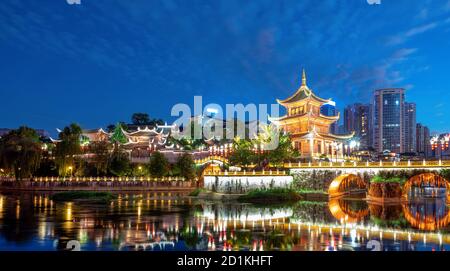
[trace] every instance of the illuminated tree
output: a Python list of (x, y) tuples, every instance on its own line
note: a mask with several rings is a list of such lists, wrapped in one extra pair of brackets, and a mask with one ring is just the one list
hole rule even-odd
[(281, 166), (285, 161), (289, 160), (298, 156), (298, 152), (293, 148), (290, 136), (274, 125), (265, 125), (254, 141), (257, 146), (262, 150), (267, 151), (267, 155), (262, 155), (264, 159), (266, 159), (272, 164), (276, 166)]
[(252, 142), (249, 140), (241, 139), (238, 137), (236, 137), (233, 144), (233, 152), (229, 158), (229, 160), (232, 165), (248, 167), (249, 165), (253, 163), (254, 159), (254, 151), (252, 150), (253, 146)]
[(82, 134), (82, 130), (80, 126), (74, 123), (66, 127), (59, 133), (59, 137), (60, 141), (56, 144), (55, 155), (55, 162), (58, 167), (59, 174), (62, 176), (71, 175), (75, 168), (75, 157), (81, 153), (81, 148), (80, 139)]
[(114, 131), (111, 137), (111, 142), (117, 145), (118, 144), (124, 144), (128, 142), (128, 140), (126, 136), (123, 131), (124, 131), (124, 128), (121, 123), (119, 123), (115, 126)]
[(33, 129), (26, 127), (20, 127), (19, 129), (10, 131), (10, 132), (0, 139), (0, 167), (13, 172), (17, 182), (25, 178), (31, 178), (39, 166), (42, 152), (41, 147), (42, 145), (39, 141), (39, 137)]

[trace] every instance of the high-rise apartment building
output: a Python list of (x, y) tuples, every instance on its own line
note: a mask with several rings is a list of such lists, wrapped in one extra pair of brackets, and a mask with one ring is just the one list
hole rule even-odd
[(344, 127), (345, 133), (350, 133), (355, 132), (355, 137), (359, 139), (361, 149), (367, 149), (372, 146), (372, 108), (370, 104), (355, 103), (346, 107), (344, 111)]
[(430, 142), (430, 132), (428, 127), (421, 124), (422, 123), (417, 123), (416, 126), (416, 146), (418, 155), (422, 156), (422, 157), (426, 158), (430, 156), (430, 151), (431, 147)]
[(405, 138), (403, 151), (407, 153), (416, 153), (417, 151), (416, 126), (416, 105), (415, 103), (411, 103), (405, 102), (404, 111), (404, 128)]
[(375, 91), (373, 97), (373, 128), (374, 126), (373, 142), (374, 148), (380, 153), (386, 151), (397, 153), (403, 153), (405, 145), (405, 130), (404, 126), (405, 104), (405, 90), (401, 88), (391, 88), (387, 89), (380, 89)]

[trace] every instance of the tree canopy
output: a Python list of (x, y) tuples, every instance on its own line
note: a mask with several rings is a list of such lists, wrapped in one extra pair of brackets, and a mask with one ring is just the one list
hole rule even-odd
[(110, 157), (110, 151), (112, 148), (112, 144), (105, 140), (103, 141), (90, 142), (89, 149), (90, 153), (94, 154), (94, 156), (92, 160), (92, 163), (96, 171), (96, 175), (98, 176), (106, 174), (108, 169), (108, 165)]
[(191, 155), (187, 153), (184, 153), (183, 155), (179, 157), (176, 163), (176, 167), (179, 172), (179, 174), (187, 180), (191, 180), (196, 177), (195, 176), (194, 162)]
[[(82, 133), (82, 128), (77, 124), (73, 123), (64, 128), (59, 134), (60, 141), (56, 144), (55, 155), (55, 162), (58, 167), (58, 169), (60, 176), (65, 176), (72, 173), (74, 171), (75, 163), (75, 156), (81, 154), (81, 147), (80, 140)], [(72, 169), (69, 172), (68, 168)]]
[(39, 140), (39, 137), (33, 129), (23, 126), (16, 130), (13, 130), (0, 139), (0, 167), (5, 169), (14, 173), (16, 180), (20, 180), (23, 178), (28, 178), (32, 176), (39, 166), (42, 153), (42, 145)]
[(131, 118), (133, 124), (138, 125), (145, 125), (149, 124), (150, 120), (150, 118), (148, 114), (146, 113), (134, 113)]
[(110, 140), (111, 140), (112, 143), (117, 144), (124, 144), (128, 142), (128, 140), (126, 136), (123, 131), (125, 130), (122, 124), (121, 123), (117, 123), (115, 126), (113, 133)]
[(169, 163), (165, 156), (160, 152), (156, 151), (151, 155), (150, 160), (149, 167), (149, 171), (152, 177), (159, 177), (157, 178), (163, 177), (168, 174), (169, 167)]
[(137, 125), (144, 125), (153, 126), (160, 125), (164, 125), (164, 121), (162, 119), (150, 118), (149, 114), (145, 113), (134, 113), (131, 118), (132, 124)]
[(118, 177), (126, 176), (130, 173), (131, 169), (130, 159), (129, 158), (127, 154), (123, 152), (120, 148), (116, 148), (112, 153), (109, 162), (109, 172), (115, 176), (120, 176)]

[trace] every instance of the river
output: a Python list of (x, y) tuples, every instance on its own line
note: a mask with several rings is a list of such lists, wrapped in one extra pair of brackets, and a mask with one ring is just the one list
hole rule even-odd
[(117, 199), (109, 204), (68, 202), (64, 203), (50, 201), (49, 193), (28, 192), (14, 193), (0, 192), (0, 251), (48, 251), (73, 249), (86, 251), (137, 250), (246, 250), (267, 251), (271, 250), (304, 251), (308, 250), (319, 251), (354, 250), (438, 251), (450, 249), (449, 210), (445, 199), (424, 199), (418, 198), (406, 204), (384, 206), (369, 203), (359, 198), (333, 200), (326, 202), (299, 202), (289, 205), (266, 206), (235, 203), (222, 203), (202, 201), (189, 197), (184, 193), (156, 192), (119, 194)]

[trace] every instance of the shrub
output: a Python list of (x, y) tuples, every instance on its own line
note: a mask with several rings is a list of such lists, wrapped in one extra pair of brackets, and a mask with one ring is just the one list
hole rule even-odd
[(372, 178), (371, 183), (397, 183), (402, 185), (406, 182), (407, 178), (403, 177), (383, 177), (379, 175), (377, 175)]
[(189, 196), (193, 196), (194, 197), (198, 196), (201, 192), (206, 191), (206, 190), (202, 188), (198, 188), (194, 190), (190, 193), (189, 192)]
[(245, 195), (241, 196), (238, 201), (249, 202), (263, 202), (267, 203), (276, 202), (282, 202), (297, 201), (301, 199), (301, 197), (295, 190), (287, 188), (275, 188), (271, 189), (260, 189), (251, 191)]

